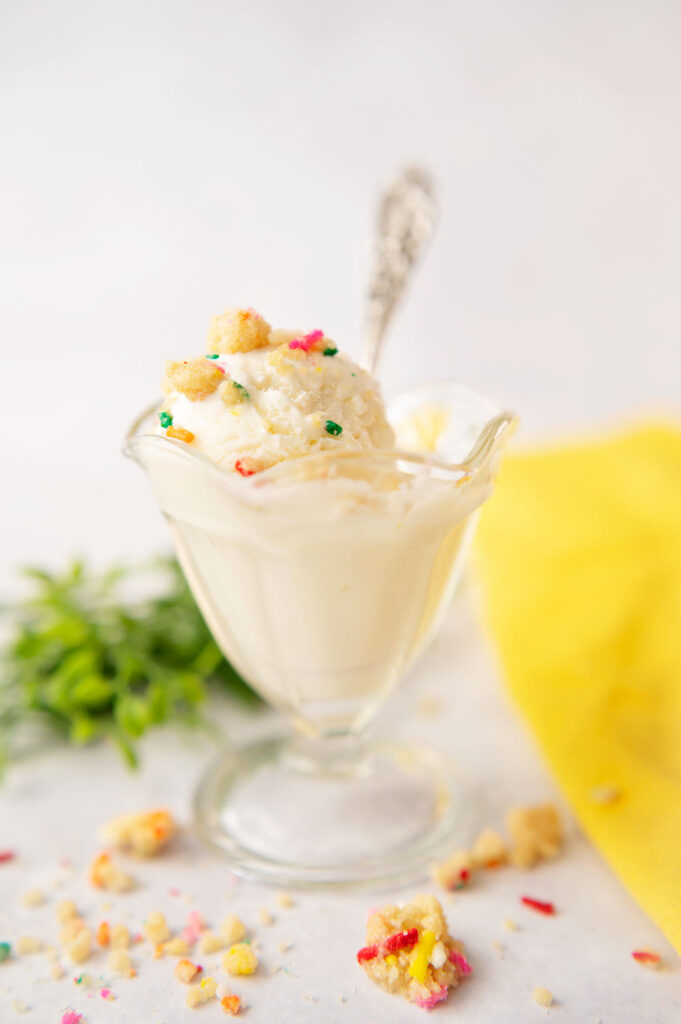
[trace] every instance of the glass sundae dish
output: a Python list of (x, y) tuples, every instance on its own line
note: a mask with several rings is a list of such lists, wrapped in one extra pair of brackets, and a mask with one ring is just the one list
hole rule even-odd
[[(144, 467), (172, 533), (181, 566), (206, 620), (225, 656), (265, 700), (285, 713), (293, 727), (287, 734), (222, 754), (206, 771), (197, 796), (196, 817), (202, 836), (226, 856), (234, 870), (281, 884), (332, 885), (410, 878), (439, 853), (463, 820), (460, 793), (445, 761), (433, 752), (370, 741), (367, 728), (378, 709), (429, 641), (448, 606), (480, 506), (491, 493), (493, 477), (514, 417), (459, 385), (441, 385), (402, 397), (386, 414), (375, 379), (341, 353), (323, 332), (274, 331), (254, 310), (230, 310), (212, 322), (205, 355), (166, 366), (164, 404), (143, 415), (130, 430), (124, 450)], [(402, 443), (431, 450), (408, 451)]]

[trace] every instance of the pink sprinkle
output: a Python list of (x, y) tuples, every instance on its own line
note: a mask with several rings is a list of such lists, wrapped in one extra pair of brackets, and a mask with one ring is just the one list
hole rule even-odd
[(61, 1024), (79, 1024), (84, 1020), (81, 1014), (71, 1010), (64, 1013), (61, 1019)]
[(289, 349), (300, 349), (307, 352), (319, 341), (324, 337), (324, 332), (321, 330), (314, 330), (299, 338), (293, 339), (289, 344)]
[(14, 859), (16, 855), (13, 851), (9, 850), (0, 851), (0, 863), (8, 862)]
[(464, 975), (468, 975), (472, 973), (472, 968), (464, 955), (455, 950), (450, 950), (448, 958), (459, 970)]
[(180, 893), (179, 889), (175, 888), (171, 888), (169, 891), (170, 896), (175, 898), (179, 897)]
[(446, 999), (449, 991), (447, 986), (442, 986), (429, 995), (427, 998), (421, 997), (415, 999), (415, 1003), (421, 1008), (429, 1010), (435, 1007), (437, 1004)]
[(224, 368), (216, 363), (215, 365), (219, 372), (220, 372), (224, 375), (226, 371), (225, 370)]
[(195, 910), (188, 912), (187, 925), (181, 934), (183, 939), (189, 944), (192, 944), (198, 940), (205, 929), (203, 920), (200, 914)]
[(112, 991), (108, 988), (102, 988), (100, 991), (100, 996), (104, 999), (108, 1001), (114, 1001), (115, 997)]

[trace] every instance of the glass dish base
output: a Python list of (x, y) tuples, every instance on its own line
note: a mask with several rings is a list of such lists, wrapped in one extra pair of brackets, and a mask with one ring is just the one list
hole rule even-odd
[(462, 783), (446, 760), (430, 749), (377, 742), (364, 743), (358, 752), (355, 739), (321, 740), (316, 750), (314, 740), (277, 737), (221, 754), (208, 768), (201, 781), (195, 799), (195, 822), (202, 839), (225, 858), (235, 873), (267, 883), (308, 888), (362, 887), (405, 884), (426, 876), (432, 862), (468, 836)]

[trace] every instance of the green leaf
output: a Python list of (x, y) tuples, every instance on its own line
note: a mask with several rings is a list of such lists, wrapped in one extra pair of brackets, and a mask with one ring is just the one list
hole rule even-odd
[[(207, 727), (211, 724), (198, 714), (209, 687), (257, 701), (252, 691), (222, 656), (202, 618), (176, 561), (165, 557), (137, 567), (117, 565), (101, 573), (93, 572), (79, 559), (56, 574), (39, 567), (28, 567), (21, 572), (30, 585), (30, 594), (8, 611), (9, 635), (0, 657), (0, 757), (12, 746), (11, 737), (34, 717), (49, 722), (77, 746), (106, 735), (116, 744), (127, 764), (137, 764), (136, 742), (150, 727), (173, 722)], [(150, 582), (156, 583), (152, 595), (132, 601), (126, 594), (142, 592)]]

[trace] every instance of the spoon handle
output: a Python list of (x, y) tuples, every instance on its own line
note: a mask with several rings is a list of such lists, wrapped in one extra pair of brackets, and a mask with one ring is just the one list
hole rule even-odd
[(437, 211), (432, 180), (428, 172), (423, 167), (411, 166), (402, 171), (384, 192), (379, 207), (373, 262), (367, 297), (366, 325), (361, 363), (371, 373), (375, 372), (386, 331), (408, 281), (412, 268), (422, 253), (434, 229)]

